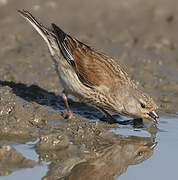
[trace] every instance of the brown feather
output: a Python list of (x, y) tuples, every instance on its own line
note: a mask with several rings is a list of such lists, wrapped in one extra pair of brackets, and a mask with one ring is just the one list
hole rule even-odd
[(99, 51), (84, 44), (79, 41), (68, 36), (66, 40), (74, 58), (76, 70), (80, 80), (82, 81), (82, 83), (86, 85), (91, 87), (94, 86), (105, 86), (111, 88), (113, 87), (111, 86), (115, 86), (115, 83), (122, 83), (126, 82), (128, 85), (128, 79), (130, 83), (130, 78), (129, 78), (127, 73), (123, 70), (115, 60), (108, 56), (103, 53), (99, 52)]

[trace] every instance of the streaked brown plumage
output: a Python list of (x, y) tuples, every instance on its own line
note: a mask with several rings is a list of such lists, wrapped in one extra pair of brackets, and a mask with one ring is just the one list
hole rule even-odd
[(109, 111), (122, 115), (124, 115), (136, 118), (146, 118), (155, 122), (158, 117), (154, 110), (158, 108), (152, 99), (152, 98), (138, 89), (137, 87), (120, 65), (112, 58), (101, 52), (95, 49), (88, 46), (63, 32), (60, 28), (53, 24), (51, 29), (47, 28), (40, 23), (27, 11), (24, 10), (18, 11), (25, 19), (27, 19), (37, 31), (43, 38), (47, 44), (51, 54), (55, 67), (64, 90), (62, 95), (68, 111), (68, 118), (72, 118), (72, 114), (67, 101), (67, 95), (70, 94), (78, 98), (81, 102), (89, 103), (93, 105), (99, 109), (112, 118), (108, 112)]

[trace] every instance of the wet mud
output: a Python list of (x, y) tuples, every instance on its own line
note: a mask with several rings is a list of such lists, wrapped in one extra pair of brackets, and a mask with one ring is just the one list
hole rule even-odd
[[(45, 24), (49, 25), (54, 22), (67, 32), (84, 42), (97, 48), (101, 49), (110, 55), (116, 57), (140, 87), (150, 94), (159, 106), (160, 123), (164, 123), (164, 117), (177, 118), (178, 114), (178, 35), (178, 2), (174, 0), (162, 0), (154, 1), (132, 0), (120, 1), (94, 0), (85, 2), (81, 0), (69, 1), (50, 1), (34, 0), (30, 1), (18, 0), (0, 0), (0, 174), (2, 178), (25, 168), (35, 168), (43, 162), (47, 163), (48, 170), (41, 178), (45, 180), (57, 179), (66, 180), (109, 180), (116, 179), (127, 171), (128, 166), (140, 164), (144, 161), (152, 157), (155, 147), (159, 145), (157, 134), (162, 131), (159, 125), (150, 124), (146, 121), (140, 122), (129, 121), (125, 124), (109, 124), (103, 121), (103, 114), (92, 106), (70, 99), (69, 103), (74, 114), (74, 118), (70, 120), (64, 118), (66, 110), (61, 97), (62, 87), (55, 72), (47, 47), (41, 38), (26, 21), (19, 16), (16, 9), (28, 9)], [(28, 142), (36, 142), (33, 147), (38, 156), (38, 161), (27, 158), (15, 149), (15, 145), (24, 144)], [(121, 129), (132, 130), (135, 135), (125, 135), (118, 133)], [(147, 132), (148, 136), (137, 136), (136, 131)], [(122, 117), (117, 116), (118, 121), (124, 122)]]

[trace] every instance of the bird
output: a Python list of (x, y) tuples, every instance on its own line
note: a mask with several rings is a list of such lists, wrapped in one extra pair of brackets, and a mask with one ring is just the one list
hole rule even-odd
[(158, 107), (152, 98), (146, 93), (142, 91), (130, 77), (126, 71), (116, 59), (111, 57), (100, 51), (82, 42), (66, 33), (60, 28), (56, 24), (52, 23), (50, 29), (41, 23), (28, 11), (23, 9), (24, 10), (17, 10), (19, 14), (30, 23), (43, 38), (47, 45), (53, 61), (55, 69), (63, 88), (62, 95), (67, 111), (67, 118), (70, 119), (74, 117), (68, 102), (68, 96), (71, 95), (75, 97), (80, 101), (92, 105), (105, 114), (109, 121), (115, 120), (111, 114), (112, 113), (119, 115), (141, 119), (147, 119), (156, 124), (159, 117), (156, 111)]

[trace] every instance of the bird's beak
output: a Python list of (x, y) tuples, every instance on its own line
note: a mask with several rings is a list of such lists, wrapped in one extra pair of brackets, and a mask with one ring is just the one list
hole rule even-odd
[(156, 147), (157, 143), (158, 142), (151, 142), (146, 144), (150, 149), (154, 149)]
[(157, 123), (157, 120), (159, 117), (155, 111), (152, 111), (147, 114), (153, 119), (153, 121)]

